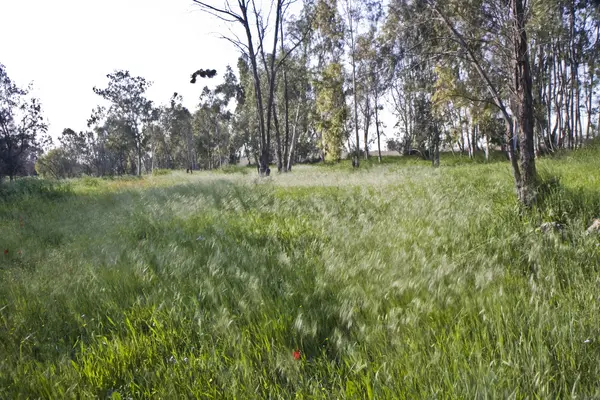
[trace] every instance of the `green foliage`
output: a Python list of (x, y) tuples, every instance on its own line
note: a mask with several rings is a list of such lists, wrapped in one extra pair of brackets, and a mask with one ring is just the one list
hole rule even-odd
[(133, 153), (137, 158), (135, 162), (138, 177), (142, 172), (142, 156), (150, 138), (147, 126), (158, 118), (158, 113), (152, 102), (146, 98), (146, 93), (153, 83), (140, 76), (132, 76), (128, 70), (118, 70), (108, 75), (108, 87), (101, 89), (94, 87), (92, 91), (111, 104), (107, 110), (99, 108), (96, 114), (92, 116), (90, 122), (95, 123), (104, 120), (106, 125), (110, 126), (112, 131), (116, 132), (114, 136), (127, 152)]
[(183, 98), (176, 93), (171, 97), (169, 106), (164, 106), (159, 109), (159, 114), (158, 123), (149, 127), (148, 130), (152, 151), (153, 167), (168, 169), (178, 168), (183, 169), (192, 167), (196, 167), (194, 148), (194, 141), (192, 127), (192, 116), (188, 109), (182, 105)]
[(43, 117), (41, 105), (37, 99), (30, 97), (31, 85), (26, 89), (19, 88), (9, 77), (4, 65), (0, 63), (0, 179), (4, 176), (8, 176), (12, 181), (18, 174), (31, 173), (33, 168), (27, 168), (36, 155), (40, 153), (43, 145), (47, 144), (50, 139), (44, 135), (47, 131), (47, 124)]
[(100, 178), (87, 176), (84, 176), (78, 181), (85, 186), (90, 187), (96, 187), (100, 186), (101, 179)]
[(61, 183), (45, 179), (29, 178), (21, 178), (9, 183), (4, 183), (0, 182), (0, 201), (10, 205), (28, 199), (38, 199), (51, 200), (65, 197), (71, 193), (71, 184), (64, 182)]
[(171, 170), (167, 169), (162, 169), (156, 168), (152, 170), (152, 175), (155, 176), (169, 175), (173, 172)]
[(38, 159), (35, 165), (36, 171), (41, 176), (54, 179), (60, 179), (74, 176), (76, 166), (76, 162), (70, 158), (67, 152), (61, 148), (56, 149), (52, 149)]
[[(544, 196), (537, 209), (517, 213), (508, 163), (479, 164), (466, 159), (434, 170), (417, 157), (389, 159), (389, 164), (351, 171), (348, 164), (325, 167), (298, 166), (292, 174), (273, 175), (271, 180), (252, 180), (242, 174), (178, 173), (153, 178), (100, 180), (93, 189), (83, 180), (72, 180), (74, 194), (48, 197), (35, 190), (0, 203), (0, 251), (0, 294), (0, 398), (438, 398), (531, 398), (598, 397), (599, 348), (597, 282), (599, 260), (598, 236), (584, 234), (590, 218), (600, 216), (600, 198), (597, 194), (600, 158), (578, 153), (540, 160)], [(535, 228), (559, 211), (565, 227), (562, 234), (542, 234)], [(0, 191), (46, 184), (55, 189), (68, 186), (40, 180), (18, 180), (14, 185), (0, 185)]]
[(235, 174), (237, 173), (245, 175), (251, 173), (249, 172), (254, 171), (248, 167), (241, 166), (237, 165), (227, 164), (220, 168), (219, 171), (226, 174)]
[(315, 83), (317, 93), (316, 108), (318, 114), (317, 119), (317, 127), (321, 132), (323, 138), (322, 144), (325, 155), (326, 161), (338, 161), (341, 157), (341, 153), (345, 136), (345, 124), (348, 117), (348, 112), (343, 89), (344, 79), (342, 71), (342, 66), (338, 63), (331, 63), (324, 69), (320, 80)]

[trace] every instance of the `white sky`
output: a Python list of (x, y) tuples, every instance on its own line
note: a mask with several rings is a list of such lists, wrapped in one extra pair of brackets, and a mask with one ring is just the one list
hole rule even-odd
[[(0, 63), (5, 65), (10, 78), (22, 87), (33, 81), (35, 96), (41, 100), (44, 114), (50, 125), (49, 133), (56, 138), (63, 129), (69, 127), (77, 131), (86, 129), (86, 120), (101, 99), (91, 91), (94, 86), (104, 87), (107, 81), (106, 74), (123, 68), (154, 82), (147, 96), (158, 104), (167, 103), (174, 91), (183, 95), (186, 106), (194, 109), (203, 86), (219, 83), (227, 63), (236, 69), (238, 53), (232, 45), (218, 37), (217, 32), (227, 33), (226, 27), (217, 19), (201, 12), (190, 0), (104, 0), (100, 1), (82, 0), (0, 0), (0, 37), (2, 41), (0, 49)], [(210, 80), (199, 79), (195, 86), (189, 83), (191, 73), (200, 68), (215, 68), (220, 75)]]

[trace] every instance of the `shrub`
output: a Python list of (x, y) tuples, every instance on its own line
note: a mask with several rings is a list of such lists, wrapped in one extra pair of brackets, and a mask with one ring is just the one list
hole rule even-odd
[(98, 187), (100, 184), (100, 179), (95, 177), (88, 176), (84, 176), (81, 178), (81, 182), (84, 186), (89, 187)]
[(59, 179), (71, 177), (75, 176), (75, 172), (77, 164), (67, 153), (64, 149), (60, 148), (48, 151), (49, 152), (38, 159), (35, 165), (36, 172), (42, 176), (48, 178)]
[(170, 175), (172, 172), (172, 170), (166, 169), (153, 169), (152, 172), (152, 176), (157, 176)]
[(70, 183), (63, 182), (59, 182), (35, 178), (22, 178), (8, 183), (0, 183), (0, 201), (12, 202), (21, 200), (30, 197), (40, 197), (48, 199), (56, 199), (67, 195), (72, 192)]
[(233, 165), (229, 164), (225, 165), (218, 170), (222, 172), (223, 173), (228, 174), (232, 174), (239, 173), (245, 175), (249, 173), (249, 168), (237, 165)]

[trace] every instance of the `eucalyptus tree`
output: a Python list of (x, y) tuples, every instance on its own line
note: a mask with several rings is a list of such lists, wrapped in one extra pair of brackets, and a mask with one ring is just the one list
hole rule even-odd
[[(244, 145), (245, 135), (236, 118), (229, 108), (231, 101), (236, 100), (237, 104), (236, 111), (241, 114), (242, 109), (245, 104), (245, 95), (243, 87), (239, 83), (232, 69), (228, 66), (222, 83), (216, 86), (214, 90), (204, 87), (200, 98), (200, 104), (193, 117), (193, 124), (194, 138), (199, 157), (206, 168), (212, 169), (226, 162), (236, 163), (239, 158), (239, 151)], [(242, 80), (246, 79), (242, 73)]]
[(90, 132), (76, 132), (69, 128), (64, 129), (59, 137), (59, 141), (66, 157), (72, 160), (81, 168), (82, 172), (88, 175), (94, 175), (99, 174), (95, 171), (94, 142), (94, 135)]
[[(507, 144), (511, 142), (514, 136), (518, 138), (519, 149), (518, 158), (514, 146), (507, 146), (519, 202), (530, 207), (536, 200), (536, 175), (533, 133), (534, 116), (531, 67), (529, 57), (529, 41), (527, 31), (527, 16), (531, 5), (528, 0), (511, 0), (507, 2), (492, 0), (453, 0), (449, 1), (419, 0), (409, 3), (403, 0), (393, 0), (390, 4), (390, 13), (409, 31), (429, 30), (430, 34), (422, 38), (428, 45), (419, 47), (422, 52), (412, 56), (421, 63), (432, 59), (439, 63), (458, 58), (465, 61), (462, 67), (472, 76), (476, 74), (485, 89), (490, 100), (504, 120)], [(405, 52), (410, 53), (413, 49), (405, 48)]]
[[(136, 172), (138, 176), (142, 174), (142, 157), (149, 139), (148, 130), (143, 129), (149, 124), (156, 120), (158, 115), (151, 101), (146, 98), (146, 92), (152, 84), (144, 78), (139, 76), (132, 76), (129, 71), (120, 70), (107, 75), (109, 81), (107, 87), (102, 89), (93, 88), (94, 92), (109, 102), (109, 107), (105, 111), (104, 117), (111, 122), (113, 127), (124, 136), (124, 142), (128, 141), (133, 144), (136, 156)], [(92, 116), (92, 120), (99, 118), (103, 113)]]
[(35, 169), (38, 174), (44, 177), (49, 177), (55, 179), (71, 178), (77, 176), (77, 168), (78, 166), (75, 159), (62, 148), (56, 148), (50, 150), (36, 160)]
[(192, 121), (192, 116), (190, 112), (182, 103), (183, 99), (178, 93), (174, 93), (170, 100), (169, 105), (160, 106), (156, 123), (147, 126), (148, 134), (150, 137), (150, 146), (152, 155), (151, 166), (152, 169), (159, 168), (172, 169), (177, 168), (196, 169), (196, 156), (195, 147), (193, 142)]
[[(276, 82), (273, 113), (273, 119), (276, 136), (276, 144), (277, 164), (279, 172), (287, 172), (291, 170), (294, 149), (298, 136), (298, 124), (301, 118), (300, 108), (306, 109), (307, 98), (310, 88), (309, 72), (310, 56), (310, 50), (315, 35), (312, 30), (315, 14), (314, 1), (310, 0), (304, 2), (297, 16), (288, 11), (294, 2), (286, 2), (283, 10), (279, 36), (280, 42), (280, 47), (276, 65), (281, 72), (281, 78)], [(281, 116), (283, 120), (280, 124)]]
[(399, 117), (398, 125), (404, 133), (404, 150), (405, 154), (417, 153), (426, 158), (436, 154), (432, 146), (440, 143), (439, 139), (431, 136), (440, 133), (440, 129), (433, 129), (431, 122), (433, 97), (435, 92), (436, 72), (435, 74), (436, 60), (435, 54), (442, 48), (439, 42), (439, 26), (428, 22), (430, 17), (427, 7), (422, 1), (409, 2), (397, 1), (389, 4), (384, 30), (387, 58), (391, 58), (390, 62), (393, 67), (394, 79), (391, 90), (395, 113)]
[(359, 130), (359, 109), (363, 118), (362, 122), (364, 141), (364, 156), (367, 160), (369, 156), (369, 129), (374, 118), (378, 119), (379, 104), (375, 105), (381, 96), (381, 80), (383, 73), (384, 59), (381, 55), (382, 44), (378, 35), (379, 23), (383, 15), (382, 0), (367, 0), (353, 1), (345, 0), (342, 6), (345, 25), (345, 41), (348, 52), (351, 71), (352, 83), (354, 128), (357, 142), (357, 150), (355, 154), (355, 165), (359, 166), (358, 156)]
[[(339, 12), (337, 0), (318, 0), (315, 5), (313, 22), (314, 34), (313, 52), (316, 56), (316, 70), (313, 76), (313, 83), (315, 90), (315, 125), (321, 136), (321, 148), (325, 159), (331, 161), (338, 161), (341, 157), (341, 153), (346, 134), (346, 126), (348, 115), (344, 85), (345, 80), (343, 65), (344, 43), (344, 22)], [(354, 166), (357, 161), (355, 153)]]
[[(349, 48), (351, 69), (352, 88), (353, 100), (353, 111), (354, 127), (356, 140), (353, 161), (353, 166), (358, 168), (360, 164), (360, 139), (359, 132), (358, 109), (358, 94), (356, 66), (356, 52), (358, 32), (361, 16), (361, 3), (353, 0), (344, 0), (344, 10), (347, 32), (346, 37), (346, 41)], [(365, 139), (365, 157), (368, 158), (368, 144), (366, 136)]]
[(316, 102), (316, 110), (318, 114), (317, 126), (323, 133), (322, 147), (327, 161), (339, 161), (341, 158), (341, 152), (345, 136), (345, 130), (344, 125), (347, 119), (348, 114), (343, 87), (344, 82), (341, 63), (330, 63), (323, 71), (320, 79), (314, 83), (318, 94)]
[(356, 41), (355, 58), (359, 79), (359, 83), (356, 88), (359, 94), (359, 107), (363, 116), (365, 158), (369, 157), (369, 129), (374, 121), (375, 127), (379, 162), (381, 162), (381, 131), (382, 123), (380, 119), (380, 111), (383, 110), (382, 100), (389, 90), (392, 79), (393, 68), (394, 64), (390, 56), (390, 48), (380, 22), (384, 16), (381, 1), (363, 1), (363, 16), (364, 24), (368, 26), (367, 31), (359, 35)]
[[(258, 127), (260, 139), (260, 163), (259, 172), (262, 176), (267, 172), (270, 159), (272, 119), (274, 118), (274, 102), (277, 74), (280, 62), (276, 62), (281, 25), (284, 19), (284, 12), (291, 0), (274, 0), (272, 5), (274, 10), (274, 21), (272, 21), (271, 13), (265, 13), (261, 8), (262, 4), (257, 4), (256, 0), (237, 0), (234, 5), (231, 0), (223, 0), (220, 6), (216, 6), (205, 1), (193, 0), (193, 2), (199, 5), (201, 10), (226, 22), (237, 24), (242, 28), (244, 39), (240, 39), (235, 33), (228, 37), (222, 37), (235, 45), (245, 56), (249, 62), (253, 80), (254, 95), (258, 120)], [(267, 88), (264, 90), (264, 80), (259, 72), (259, 65), (261, 61), (266, 73)], [(267, 54), (269, 33), (272, 40), (271, 53)]]
[(234, 73), (232, 68), (228, 65), (225, 73), (223, 77), (223, 82), (216, 86), (215, 91), (216, 96), (220, 99), (222, 109), (221, 114), (221, 118), (224, 122), (226, 126), (226, 145), (229, 163), (236, 163), (239, 158), (239, 152), (244, 144), (244, 135), (239, 132), (235, 127), (236, 121), (236, 115), (230, 111), (230, 105), (233, 100), (236, 104), (235, 112), (239, 111), (245, 100), (245, 95), (243, 87)]
[(592, 128), (598, 113), (598, 103), (594, 104), (595, 93), (598, 89), (599, 61), (600, 6), (598, 2), (589, 0), (552, 0), (533, 2), (531, 14), (531, 50), (532, 72), (534, 84), (534, 102), (538, 148), (540, 143), (550, 150), (565, 147), (573, 148), (582, 145), (585, 139), (589, 139), (594, 133)]
[[(485, 50), (497, 53), (497, 58), (504, 61), (506, 69), (510, 69), (513, 76), (507, 89), (513, 94), (509, 100), (513, 107), (512, 113), (506, 100), (501, 94), (501, 88), (493, 82), (482, 65), (488, 60), (474, 52), (468, 41), (480, 40), (480, 37), (470, 37), (467, 29), (461, 31), (460, 26), (467, 26), (469, 15), (479, 19), (477, 14), (455, 13), (456, 9), (448, 2), (443, 4), (430, 0), (426, 0), (427, 4), (440, 19), (466, 54), (466, 57), (485, 83), (494, 103), (505, 119), (507, 138), (512, 138), (515, 130), (513, 114), (516, 118), (520, 151), (518, 162), (512, 146), (508, 146), (518, 198), (523, 205), (530, 206), (536, 201), (536, 190), (537, 176), (535, 162), (533, 130), (534, 126), (534, 117), (531, 70), (529, 56), (529, 43), (526, 29), (528, 0), (511, 0), (507, 3), (490, 1), (482, 2), (474, 1), (472, 6), (494, 17), (489, 20), (490, 28), (496, 28), (494, 33), (497, 40), (492, 40), (493, 45)], [(454, 19), (463, 19), (460, 24), (456, 24)]]
[(0, 180), (3, 176), (8, 176), (11, 181), (21, 172), (30, 158), (41, 151), (41, 146), (49, 139), (44, 135), (47, 131), (47, 125), (43, 117), (40, 101), (29, 96), (31, 86), (25, 89), (18, 87), (8, 76), (5, 66), (0, 63)]
[(196, 147), (200, 163), (207, 169), (212, 169), (222, 164), (222, 157), (221, 140), (224, 129), (223, 124), (223, 103), (219, 97), (207, 87), (204, 87), (200, 98), (200, 104), (193, 117), (193, 127)]
[(253, 160), (256, 165), (260, 167), (260, 138), (258, 116), (256, 109), (256, 102), (251, 100), (255, 99), (254, 90), (254, 86), (248, 61), (246, 54), (238, 58), (237, 68), (239, 79), (240, 92), (237, 101), (233, 124), (234, 133), (241, 143), (243, 148), (243, 151), (250, 164)]

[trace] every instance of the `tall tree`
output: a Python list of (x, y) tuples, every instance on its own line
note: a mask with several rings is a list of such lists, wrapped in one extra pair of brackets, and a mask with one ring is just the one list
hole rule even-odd
[(315, 108), (316, 125), (321, 136), (321, 148), (325, 159), (332, 161), (338, 161), (341, 157), (343, 142), (347, 139), (346, 128), (348, 116), (344, 86), (343, 54), (344, 50), (344, 24), (338, 9), (338, 0), (318, 0), (315, 7), (313, 25), (315, 32), (315, 44), (314, 49), (317, 56), (316, 71), (313, 83), (316, 91)]
[[(457, 1), (419, 0), (409, 3), (402, 0), (394, 0), (390, 6), (390, 11), (408, 29), (419, 30), (421, 26), (432, 28), (432, 33), (423, 38), (428, 45), (424, 52), (412, 55), (420, 64), (426, 60), (451, 63), (457, 59), (466, 61), (460, 66), (470, 76), (477, 75), (480, 82), (488, 93), (489, 99), (505, 122), (507, 148), (512, 167), (519, 201), (526, 206), (532, 205), (536, 198), (536, 177), (533, 130), (534, 112), (532, 96), (532, 81), (527, 30), (527, 17), (531, 4), (526, 0), (495, 1), (469, 0)], [(518, 146), (512, 146), (514, 136), (518, 138)], [(504, 79), (508, 74), (513, 79)], [(467, 131), (467, 140), (472, 140)], [(443, 36), (442, 29), (448, 34)]]
[[(360, 8), (360, 3), (355, 1), (345, 0), (344, 7), (348, 33), (347, 38), (347, 42), (350, 54), (352, 84), (353, 106), (353, 112), (355, 136), (356, 140), (353, 162), (353, 166), (358, 168), (360, 164), (360, 139), (359, 132), (358, 109), (358, 94), (356, 70), (356, 63), (357, 32), (361, 17)], [(365, 143), (365, 157), (368, 158), (368, 143)]]
[(518, 198), (523, 205), (530, 206), (536, 201), (536, 178), (535, 157), (533, 145), (533, 119), (532, 78), (529, 57), (529, 46), (526, 28), (526, 0), (511, 0), (507, 5), (498, 3), (484, 4), (474, 3), (478, 6), (500, 18), (499, 21), (504, 22), (497, 33), (506, 32), (505, 36), (504, 45), (494, 48), (502, 54), (498, 58), (506, 61), (506, 69), (514, 71), (512, 83), (509, 87), (514, 94), (511, 100), (515, 108), (511, 114), (498, 86), (494, 83), (482, 65), (486, 60), (476, 54), (467, 41), (481, 39), (467, 36), (469, 32), (461, 32), (456, 24), (451, 20), (448, 11), (432, 0), (428, 0), (428, 4), (441, 19), (444, 24), (465, 53), (469, 61), (485, 83), (492, 98), (505, 119), (507, 134), (507, 138), (512, 139), (514, 132), (514, 124), (512, 115), (516, 115), (518, 124), (518, 134), (520, 149), (518, 162), (511, 145), (508, 147), (513, 169)]
[(177, 93), (174, 93), (170, 100), (168, 105), (160, 107), (159, 114), (158, 123), (150, 127), (151, 136), (152, 160), (153, 168), (175, 168), (196, 169), (196, 154), (193, 141), (192, 120), (192, 115), (188, 109), (182, 105), (183, 97)]
[[(235, 6), (228, 0), (223, 0), (222, 6), (218, 7), (199, 0), (192, 0), (205, 12), (227, 22), (240, 24), (244, 32), (245, 40), (239, 40), (235, 34), (231, 37), (225, 37), (246, 55), (250, 63), (254, 85), (254, 92), (258, 117), (258, 126), (260, 135), (261, 155), (259, 172), (264, 175), (267, 171), (270, 159), (271, 133), (271, 121), (273, 109), (273, 102), (276, 74), (275, 59), (277, 48), (279, 31), (285, 0), (275, 0), (275, 21), (272, 27), (272, 58), (268, 65), (265, 55), (266, 39), (268, 20), (254, 0), (238, 0)], [(266, 100), (263, 92), (261, 78), (259, 72), (259, 53), (268, 71), (268, 86)]]
[(348, 116), (343, 87), (344, 80), (341, 65), (337, 63), (330, 63), (323, 72), (321, 80), (315, 82), (318, 95), (316, 106), (318, 117), (317, 125), (321, 131), (323, 136), (322, 145), (326, 160), (331, 161), (339, 161), (341, 158), (341, 152), (345, 136), (345, 131), (344, 127)]
[(109, 82), (107, 87), (103, 89), (93, 88), (95, 93), (111, 103), (106, 112), (107, 119), (113, 121), (120, 131), (131, 140), (134, 146), (137, 157), (136, 167), (138, 177), (142, 172), (142, 156), (149, 138), (148, 131), (144, 129), (146, 125), (157, 119), (157, 113), (152, 102), (146, 98), (146, 92), (152, 84), (144, 78), (137, 76), (133, 76), (127, 71), (120, 70), (107, 75)]
[(27, 158), (33, 152), (39, 152), (43, 139), (48, 140), (41, 136), (47, 132), (47, 126), (42, 115), (41, 105), (37, 99), (29, 97), (30, 86), (26, 89), (19, 88), (8, 76), (5, 66), (0, 63), (0, 178), (6, 174), (12, 181), (22, 169)]

